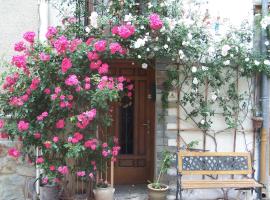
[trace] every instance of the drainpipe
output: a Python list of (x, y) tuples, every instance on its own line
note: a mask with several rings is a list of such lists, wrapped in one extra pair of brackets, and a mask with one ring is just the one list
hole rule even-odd
[[(49, 22), (49, 0), (38, 0), (38, 37), (40, 41), (45, 41), (46, 37), (45, 36)], [(38, 178), (40, 177), (41, 171), (39, 168), (40, 167), (36, 165), (36, 176), (37, 180), (35, 184), (35, 189), (37, 194), (39, 195), (40, 191), (40, 181)], [(40, 156), (42, 153), (38, 147), (36, 149), (36, 157)]]
[[(262, 115), (264, 121), (263, 125), (261, 129), (261, 145), (260, 174), (260, 180), (266, 187), (266, 191), (264, 191), (265, 197), (269, 197), (269, 187), (268, 183), (269, 171), (269, 93), (268, 78), (265, 74), (261, 74), (261, 97)], [(260, 50), (262, 55), (266, 55), (266, 48), (264, 43), (266, 40), (266, 31), (262, 29), (261, 30)], [(268, 0), (263, 0), (261, 1), (262, 5), (262, 17), (264, 17), (268, 15)]]

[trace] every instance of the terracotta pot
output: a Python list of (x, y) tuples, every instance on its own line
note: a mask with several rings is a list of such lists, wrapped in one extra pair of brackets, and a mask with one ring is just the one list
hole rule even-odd
[(152, 184), (148, 184), (147, 186), (148, 188), (148, 194), (149, 200), (165, 200), (166, 198), (167, 192), (169, 188), (170, 187), (164, 184), (162, 184), (163, 188), (161, 189), (156, 189), (152, 187)]
[(93, 190), (95, 198), (95, 200), (113, 200), (114, 198), (114, 196), (115, 188), (109, 187), (105, 188), (98, 188)]
[(40, 200), (59, 200), (60, 195), (60, 191), (59, 186), (53, 186), (47, 185), (45, 186), (41, 186), (40, 189)]

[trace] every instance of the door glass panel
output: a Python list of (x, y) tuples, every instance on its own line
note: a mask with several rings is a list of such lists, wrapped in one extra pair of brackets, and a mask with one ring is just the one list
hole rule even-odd
[(124, 96), (121, 101), (121, 105), (119, 109), (119, 119), (120, 117), (119, 124), (119, 137), (121, 149), (120, 152), (122, 154), (133, 154), (134, 150), (133, 139), (134, 141), (134, 104), (133, 99), (135, 98), (129, 98), (128, 96)]

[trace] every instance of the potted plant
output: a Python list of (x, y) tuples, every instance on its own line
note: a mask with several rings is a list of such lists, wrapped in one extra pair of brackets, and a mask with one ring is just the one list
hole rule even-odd
[(167, 171), (170, 166), (172, 158), (172, 154), (169, 151), (165, 150), (164, 152), (163, 150), (162, 160), (160, 170), (157, 178), (154, 182), (147, 185), (148, 189), (148, 192), (149, 200), (164, 200), (166, 199), (166, 195), (169, 188), (169, 186), (165, 184), (160, 182), (161, 178)]
[(114, 198), (114, 196), (115, 188), (111, 187), (109, 183), (108, 182), (101, 179), (96, 183), (96, 187), (93, 192), (94, 192), (95, 200), (113, 200)]

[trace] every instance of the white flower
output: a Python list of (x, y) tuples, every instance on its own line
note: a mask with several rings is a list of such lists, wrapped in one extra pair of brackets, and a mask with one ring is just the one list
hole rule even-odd
[(165, 26), (163, 26), (160, 30), (160, 32), (165, 32), (166, 30)]
[(145, 40), (140, 38), (138, 38), (136, 42), (135, 40), (134, 47), (135, 49), (136, 47), (136, 49), (141, 47), (145, 45)]
[(124, 20), (126, 22), (131, 21), (133, 17), (131, 13), (127, 14), (129, 15), (125, 15)]
[(187, 33), (189, 34), (187, 36), (189, 40), (192, 40), (193, 37), (191, 33)]
[(205, 124), (205, 120), (201, 120), (200, 123), (200, 124), (204, 125)]
[(265, 43), (264, 43), (267, 47), (269, 45), (269, 41), (265, 41)]
[(188, 41), (183, 41), (182, 44), (183, 46), (187, 46), (191, 43)]
[(168, 36), (167, 41), (170, 42), (170, 38)]
[(95, 28), (98, 28), (98, 22), (97, 24), (98, 18), (98, 13), (94, 11), (95, 12), (92, 12), (89, 18), (90, 20), (90, 25)]
[(147, 31), (146, 36), (149, 36), (149, 32), (148, 33)]
[(178, 51), (178, 52), (180, 59), (183, 59), (185, 56), (184, 52), (181, 50)]
[(160, 7), (164, 7), (165, 5), (166, 4), (162, 3), (161, 2)]
[(143, 69), (147, 69), (148, 65), (147, 63), (143, 63), (142, 66)]
[(197, 71), (197, 67), (195, 66), (193, 66), (191, 70), (193, 72), (191, 73), (196, 73)]
[(158, 41), (159, 39), (159, 37), (157, 37), (156, 36), (155, 41)]
[(215, 101), (217, 98), (217, 96), (214, 92), (211, 97), (212, 101)]
[(245, 62), (249, 62), (250, 59), (247, 57), (246, 59), (245, 57)]
[(193, 84), (197, 85), (199, 82), (197, 78), (195, 76), (193, 79)]
[(234, 56), (234, 54), (230, 54), (230, 57), (233, 58)]
[(208, 69), (208, 67), (204, 66), (202, 66), (202, 70), (205, 71), (209, 70)]
[(255, 60), (254, 63), (257, 67), (260, 63), (259, 61)]
[(267, 29), (266, 28), (270, 23), (270, 16), (267, 16), (263, 18), (260, 23), (263, 29)]
[(158, 51), (160, 49), (158, 47), (154, 47), (154, 51)]
[(208, 49), (208, 54), (211, 55), (215, 53), (215, 48), (212, 46), (211, 45)]
[(164, 45), (164, 49), (168, 49), (169, 46), (166, 44)]
[(140, 59), (141, 59), (141, 55), (136, 56)]
[(270, 61), (268, 60), (264, 60), (264, 64), (266, 65), (270, 65)]
[(227, 56), (228, 52), (231, 48), (229, 45), (224, 45), (222, 48), (222, 53), (221, 51), (222, 56)]
[(175, 19), (171, 19), (169, 18), (167, 19), (168, 23), (168, 24), (170, 31), (174, 30), (175, 26), (176, 26), (176, 22)]
[(229, 65), (230, 64), (230, 60), (227, 60), (222, 63), (225, 65)]
[(87, 26), (86, 28), (85, 26), (85, 30), (88, 34), (90, 32), (90, 28)]
[(148, 48), (145, 50), (149, 52), (151, 50)]
[(146, 28), (142, 25), (141, 24), (140, 29), (144, 30), (142, 29), (144, 29)]
[(150, 1), (148, 4), (148, 8), (151, 9), (153, 6)]

